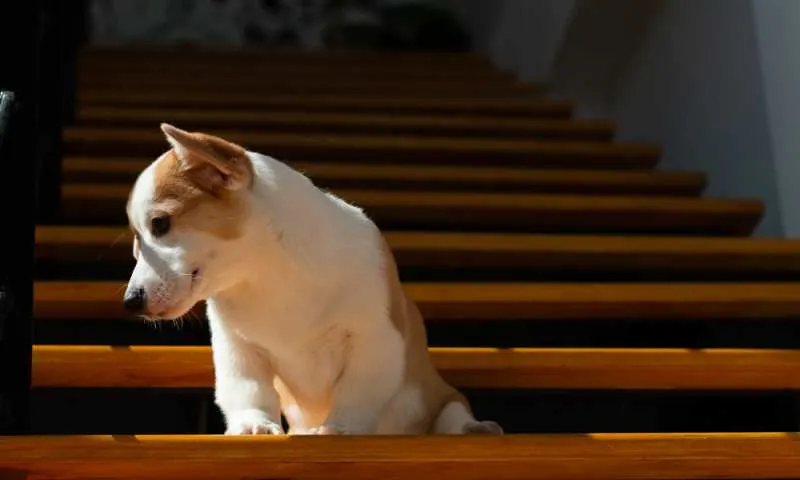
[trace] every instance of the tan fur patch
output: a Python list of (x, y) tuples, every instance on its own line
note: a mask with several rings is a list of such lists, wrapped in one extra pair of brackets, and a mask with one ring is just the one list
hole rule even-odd
[[(229, 191), (220, 184), (214, 182), (214, 167), (200, 160), (186, 159), (193, 167), (186, 169), (174, 150), (170, 150), (156, 166), (154, 171), (155, 191), (150, 218), (160, 215), (170, 215), (175, 229), (183, 227), (197, 229), (222, 239), (232, 239), (241, 236), (243, 216), (245, 206), (239, 193)], [(245, 150), (241, 147), (214, 136), (197, 133), (192, 135), (202, 142), (215, 157), (225, 163), (239, 169), (244, 169), (251, 185), (253, 180), (253, 170)]]

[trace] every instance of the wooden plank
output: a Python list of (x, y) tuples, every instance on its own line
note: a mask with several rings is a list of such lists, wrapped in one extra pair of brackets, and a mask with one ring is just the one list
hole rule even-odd
[[(459, 320), (505, 320), (642, 319), (797, 319), (800, 315), (800, 283), (598, 283), (482, 283), (478, 282), (434, 283), (415, 282), (404, 284), (404, 288), (428, 321)], [(34, 316), (41, 321), (80, 319), (134, 319), (122, 306), (123, 282), (60, 282), (38, 281), (34, 289)], [(196, 312), (203, 317), (200, 304)]]
[[(740, 272), (765, 273), (800, 273), (800, 241), (784, 239), (661, 237), (587, 236), (422, 232), (385, 232), (385, 237), (401, 269), (413, 267), (452, 268), (513, 267), (517, 269), (562, 269), (588, 271), (648, 271), (729, 274)], [(130, 230), (124, 227), (38, 226), (36, 232), (36, 261), (66, 262), (113, 262), (129, 268), (133, 266)]]
[[(686, 196), (699, 196), (707, 184), (705, 175), (691, 172), (632, 171), (578, 170), (543, 170), (508, 167), (479, 167), (436, 165), (373, 165), (361, 163), (334, 163), (292, 162), (291, 166), (307, 175), (322, 188), (374, 188), (387, 189), (489, 192), (495, 191), (539, 193)], [(153, 159), (143, 158), (66, 157), (62, 163), (62, 173), (66, 182), (89, 183), (123, 182), (131, 185), (137, 176)]]
[[(256, 62), (229, 62), (224, 68), (227, 75), (262, 79), (266, 81), (299, 79), (322, 78), (338, 81), (350, 80), (354, 81), (397, 80), (412, 82), (458, 82), (508, 84), (519, 81), (516, 71), (479, 68), (416, 68), (409, 66), (384, 64), (377, 68), (373, 65), (362, 63), (341, 64), (321, 63), (307, 64), (291, 63), (287, 64)], [(185, 63), (140, 63), (133, 65), (122, 62), (83, 64), (77, 73), (79, 82), (108, 78), (114, 79), (122, 77), (135, 78), (161, 77), (174, 78), (196, 78), (214, 76), (219, 76), (220, 66), (199, 62)], [(536, 81), (529, 84), (537, 85)]]
[(666, 480), (799, 478), (800, 474), (800, 441), (795, 433), (756, 433), (508, 435), (501, 437), (468, 436), (342, 437), (185, 435), (29, 436), (0, 438), (0, 468), (27, 473), (33, 478), (84, 479), (88, 480), (190, 478), (194, 479), (287, 478), (317, 479), (340, 478), (371, 480), (381, 478), (453, 479), (468, 480), (604, 480), (637, 479)]
[(188, 109), (161, 109), (141, 107), (97, 107), (87, 106), (79, 109), (77, 121), (83, 126), (100, 127), (149, 127), (164, 122), (178, 124), (187, 129), (201, 129), (258, 130), (274, 133), (289, 132), (332, 133), (467, 136), (525, 138), (553, 138), (587, 140), (611, 140), (615, 126), (610, 121), (602, 120), (526, 119), (501, 117), (480, 117), (465, 115), (414, 115), (400, 116), (376, 113), (372, 114), (309, 112), (266, 112), (258, 110), (218, 110), (200, 111)]
[(429, 113), (441, 114), (480, 115), (552, 118), (569, 118), (574, 108), (572, 102), (565, 101), (514, 99), (427, 99), (395, 98), (377, 95), (373, 98), (323, 95), (301, 95), (293, 96), (264, 95), (242, 92), (228, 92), (224, 95), (192, 92), (179, 92), (169, 93), (154, 91), (131, 90), (126, 92), (97, 92), (84, 90), (76, 92), (78, 105), (118, 105), (175, 107), (206, 111), (210, 109), (258, 109), (270, 111), (375, 113), (390, 113), (394, 115)]
[[(503, 164), (544, 165), (559, 167), (582, 167), (604, 165), (608, 168), (652, 168), (658, 161), (660, 150), (656, 147), (633, 143), (620, 143), (502, 139), (438, 138), (418, 136), (374, 135), (296, 134), (288, 133), (276, 134), (229, 130), (207, 129), (206, 133), (213, 133), (240, 144), (251, 150), (292, 161), (308, 160), (321, 161), (343, 160), (351, 162), (421, 164), (456, 163), (460, 165), (471, 163), (496, 166)], [(64, 131), (66, 155), (151, 156), (162, 154), (167, 144), (161, 131), (155, 126), (151, 128), (106, 128), (72, 127)]]
[(174, 77), (153, 75), (145, 78), (120, 77), (98, 76), (78, 84), (78, 89), (114, 93), (123, 93), (131, 89), (155, 90), (166, 93), (181, 92), (203, 92), (215, 94), (222, 90), (230, 89), (238, 91), (274, 95), (340, 95), (373, 97), (378, 94), (398, 98), (408, 97), (415, 98), (447, 98), (460, 97), (483, 98), (534, 98), (542, 93), (542, 86), (523, 83), (496, 83), (421, 81), (368, 79), (338, 81), (334, 78), (321, 82), (316, 78), (275, 78), (268, 80), (246, 76)]
[[(701, 198), (615, 196), (506, 194), (449, 192), (445, 193), (402, 191), (356, 190), (334, 189), (334, 193), (362, 208), (384, 229), (407, 228), (466, 229), (482, 229), (547, 232), (609, 232), (686, 233), (748, 236), (760, 219), (764, 209), (761, 201)], [(100, 221), (117, 224), (127, 223), (125, 206), (130, 190), (129, 185), (67, 184), (62, 187), (62, 210), (67, 220), (86, 222)]]
[[(460, 388), (493, 388), (655, 390), (779, 390), (800, 388), (800, 352), (791, 350), (699, 349), (613, 349), (533, 348), (511, 349), (477, 348), (430, 348), (433, 361), (445, 380)], [(33, 348), (32, 385), (36, 388), (207, 388), (213, 387), (214, 375), (210, 346), (177, 347), (171, 346), (92, 346), (38, 345)]]
[(342, 50), (307, 50), (284, 48), (238, 47), (234, 48), (210, 46), (190, 47), (183, 46), (179, 48), (168, 46), (93, 46), (82, 50), (79, 54), (81, 65), (88, 66), (95, 64), (109, 65), (168, 64), (195, 64), (199, 62), (211, 65), (249, 64), (259, 62), (272, 62), (284, 64), (319, 65), (368, 65), (375, 68), (400, 65), (405, 67), (438, 66), (444, 69), (463, 68), (493, 68), (492, 61), (486, 55), (470, 52), (385, 52)]

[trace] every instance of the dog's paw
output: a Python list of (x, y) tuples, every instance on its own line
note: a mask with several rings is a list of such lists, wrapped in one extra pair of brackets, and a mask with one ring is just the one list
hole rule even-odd
[(321, 426), (312, 428), (308, 430), (306, 434), (311, 435), (345, 435), (346, 433), (345, 431), (339, 428), (327, 425), (323, 425)]
[(230, 415), (227, 424), (226, 435), (283, 435), (283, 430), (280, 424), (275, 422), (265, 413), (259, 410), (247, 410)]
[(463, 433), (470, 435), (503, 435), (503, 430), (498, 423), (490, 421), (472, 421), (465, 424), (463, 428)]

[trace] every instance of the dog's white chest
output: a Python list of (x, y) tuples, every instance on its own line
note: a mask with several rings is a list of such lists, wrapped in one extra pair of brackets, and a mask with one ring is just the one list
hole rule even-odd
[(344, 368), (351, 334), (347, 327), (334, 318), (323, 316), (313, 302), (303, 301), (292, 305), (263, 302), (259, 308), (241, 305), (213, 305), (209, 310), (209, 317), (214, 321), (225, 322), (230, 329), (254, 347), (267, 352), (276, 375), (296, 400), (315, 408), (321, 408), (328, 397), (333, 384)]

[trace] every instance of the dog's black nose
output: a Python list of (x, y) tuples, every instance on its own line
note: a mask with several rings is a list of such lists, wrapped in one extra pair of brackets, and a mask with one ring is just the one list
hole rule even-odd
[(141, 288), (132, 288), (127, 290), (124, 296), (123, 301), (124, 308), (130, 312), (135, 313), (139, 313), (144, 310), (146, 303), (145, 289), (140, 287)]

